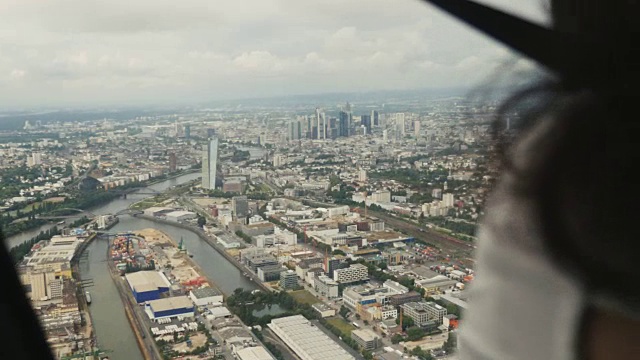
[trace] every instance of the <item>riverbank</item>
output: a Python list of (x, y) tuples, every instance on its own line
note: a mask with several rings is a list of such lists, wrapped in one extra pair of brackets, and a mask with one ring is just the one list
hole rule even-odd
[(147, 336), (148, 329), (142, 325), (144, 320), (141, 321), (138, 306), (130, 291), (124, 279), (119, 276), (119, 271), (115, 266), (114, 262), (110, 258), (111, 244), (107, 248), (107, 258), (109, 273), (114, 284), (115, 285), (121, 300), (127, 320), (132, 330), (138, 346), (145, 360), (163, 359), (151, 337)]
[[(135, 257), (143, 249), (148, 255), (147, 259), (154, 262), (156, 269), (160, 269), (171, 282), (171, 291), (182, 295), (171, 296), (172, 299), (190, 299), (186, 296), (192, 290), (202, 287), (210, 287), (221, 292), (214, 282), (206, 276), (203, 270), (194, 262), (171, 236), (159, 230), (153, 229), (134, 230), (133, 235), (128, 238), (120, 238), (120, 246), (110, 248), (113, 258), (109, 260), (109, 266), (113, 281), (116, 285), (125, 309), (125, 313), (145, 359), (154, 359), (175, 358), (185, 355), (194, 355), (212, 352), (212, 348), (217, 342), (213, 341), (199, 310), (191, 314), (187, 312), (180, 315), (163, 316), (152, 321), (152, 315), (157, 315), (146, 307), (140, 306), (134, 297), (125, 279), (118, 275), (120, 271), (116, 262), (129, 264), (123, 260)], [(193, 347), (188, 339), (206, 339)], [(125, 246), (131, 239), (137, 243)]]
[(261, 289), (267, 291), (272, 291), (273, 289), (264, 284), (256, 275), (249, 271), (238, 259), (227, 252), (226, 249), (218, 244), (200, 228), (193, 226), (166, 220), (151, 216), (141, 214), (139, 215), (135, 215), (135, 217), (184, 229), (196, 234), (199, 238), (205, 242), (219, 253), (239, 270), (247, 274), (247, 277)]

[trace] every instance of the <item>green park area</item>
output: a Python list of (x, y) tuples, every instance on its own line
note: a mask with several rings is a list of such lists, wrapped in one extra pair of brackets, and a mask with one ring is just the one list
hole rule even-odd
[(351, 332), (352, 331), (356, 329), (353, 325), (338, 317), (333, 317), (335, 318), (329, 318), (325, 321), (329, 324), (338, 329), (342, 334), (350, 336)]
[(297, 302), (306, 304), (310, 305), (321, 302), (317, 298), (307, 291), (305, 290), (297, 290), (299, 291), (294, 291), (290, 292), (290, 294)]

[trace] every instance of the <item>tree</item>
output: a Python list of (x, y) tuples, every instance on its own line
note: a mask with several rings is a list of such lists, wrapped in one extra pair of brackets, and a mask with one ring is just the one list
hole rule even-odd
[(419, 327), (413, 326), (415, 327), (408, 328), (406, 332), (408, 337), (409, 342), (410, 341), (415, 341), (420, 339), (426, 335), (425, 331)]
[(348, 315), (350, 311), (348, 308), (343, 305), (342, 305), (339, 311), (339, 315), (341, 316), (346, 320)]
[(399, 334), (396, 334), (392, 336), (391, 341), (393, 344), (397, 344), (402, 341), (404, 340), (404, 338), (403, 336)]

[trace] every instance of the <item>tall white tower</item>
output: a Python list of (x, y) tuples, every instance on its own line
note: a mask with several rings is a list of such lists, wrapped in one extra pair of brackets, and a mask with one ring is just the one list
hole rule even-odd
[(205, 189), (215, 189), (216, 181), (217, 162), (218, 154), (218, 137), (211, 137), (208, 142), (203, 148), (202, 175), (202, 187)]

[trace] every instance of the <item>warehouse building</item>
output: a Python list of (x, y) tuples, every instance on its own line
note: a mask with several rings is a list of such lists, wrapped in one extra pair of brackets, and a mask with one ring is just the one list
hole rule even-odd
[(296, 315), (272, 320), (268, 325), (271, 330), (286, 344), (290, 347), (297, 356), (302, 360), (354, 360), (356, 359), (340, 346), (340, 345), (330, 338), (322, 331), (301, 315)]
[(204, 288), (195, 289), (189, 292), (189, 296), (193, 302), (197, 306), (203, 306), (215, 304), (221, 304), (223, 301), (223, 294), (215, 288), (211, 287), (202, 287)]
[(457, 283), (457, 280), (453, 280), (443, 275), (438, 275), (434, 277), (429, 279), (416, 281), (416, 285), (425, 289), (425, 295), (428, 296), (433, 295), (440, 294), (447, 290), (453, 289)]
[(250, 347), (238, 348), (234, 347), (233, 353), (238, 360), (275, 360), (270, 354), (264, 347), (260, 346), (254, 346)]
[(147, 301), (159, 299), (161, 294), (168, 291), (171, 285), (169, 281), (162, 272), (152, 271), (138, 271), (140, 272), (131, 273), (124, 275), (130, 287), (137, 302), (140, 303)]
[(375, 350), (380, 344), (380, 338), (372, 331), (368, 329), (358, 329), (351, 332), (351, 338), (363, 349), (369, 351)]
[(166, 214), (166, 219), (171, 221), (180, 222), (192, 219), (194, 219), (198, 216), (195, 213), (187, 211), (174, 211)]
[(164, 207), (151, 207), (149, 208), (148, 208), (143, 211), (144, 215), (151, 216), (159, 216), (172, 211), (174, 210), (172, 208)]
[(161, 319), (169, 319), (178, 317), (181, 318), (189, 318), (194, 317), (194, 305), (188, 296), (179, 296), (177, 297), (172, 297), (149, 301), (145, 305), (145, 311), (151, 320), (158, 321)]

